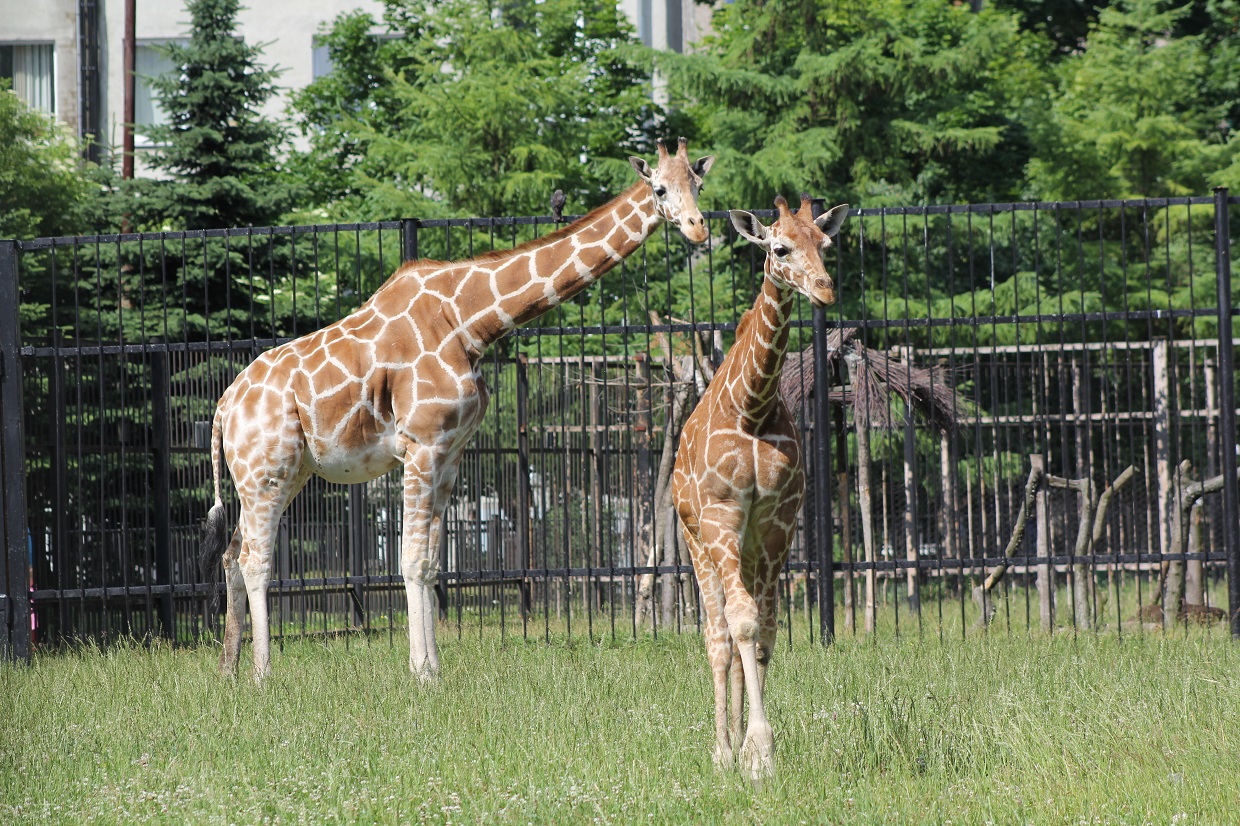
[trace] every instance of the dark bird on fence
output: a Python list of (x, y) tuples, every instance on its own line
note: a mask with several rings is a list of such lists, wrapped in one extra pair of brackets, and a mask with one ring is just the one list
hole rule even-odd
[(563, 221), (562, 212), (563, 208), (566, 202), (566, 197), (561, 189), (556, 189), (552, 195), (550, 201), (551, 212), (554, 219), (557, 223)]

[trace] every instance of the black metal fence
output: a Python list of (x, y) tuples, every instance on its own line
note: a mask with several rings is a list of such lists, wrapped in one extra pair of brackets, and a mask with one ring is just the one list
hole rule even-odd
[[(782, 619), (788, 638), (827, 639), (837, 632), (971, 634), (978, 629), (1130, 629), (1227, 618), (1240, 636), (1234, 325), (1229, 248), (1238, 200), (1222, 192), (1203, 198), (855, 210), (832, 254), (840, 301), (816, 317), (804, 305), (794, 323), (785, 389), (802, 425), (812, 490), (783, 581)], [(31, 646), (69, 639), (156, 635), (187, 642), (216, 632), (194, 554), (210, 497), (209, 424), (216, 400), (238, 371), (261, 351), (348, 314), (407, 257), (453, 259), (512, 245), (547, 230), (550, 218), (489, 218), (0, 241), (0, 474), (4, 487), (3, 645), (10, 656), (27, 657)], [(721, 358), (761, 279), (761, 259), (717, 213), (707, 213), (712, 239), (694, 249), (667, 231), (586, 292), (495, 346), (484, 359), (492, 406), (464, 458), (441, 549), (440, 616), (455, 629), (551, 636), (679, 632), (700, 626), (691, 569), (662, 494), (678, 427)], [(403, 628), (398, 478), (352, 486), (311, 482), (283, 518), (270, 593), (277, 635)]]

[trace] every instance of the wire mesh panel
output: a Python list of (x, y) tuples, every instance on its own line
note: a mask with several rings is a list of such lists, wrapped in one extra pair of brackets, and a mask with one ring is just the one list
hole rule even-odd
[[(781, 631), (790, 642), (830, 633), (947, 635), (1054, 628), (1140, 630), (1199, 619), (1211, 626), (1228, 605), (1225, 562), (1235, 535), (1224, 484), (1235, 445), (1231, 324), (1220, 327), (1217, 209), (1208, 197), (1156, 201), (865, 209), (853, 213), (828, 257), (839, 297), (820, 327), (817, 349), (808, 301), (796, 303), (782, 388), (805, 442), (809, 492), (781, 585)], [(217, 632), (219, 586), (196, 569), (201, 522), (210, 503), (210, 424), (216, 401), (238, 372), (262, 351), (339, 319), (359, 306), (409, 256), (451, 260), (511, 247), (558, 226), (548, 218), (491, 218), (47, 239), (18, 242), (26, 505), (37, 641), (157, 634), (188, 642)], [(699, 630), (701, 624), (692, 569), (669, 498), (670, 471), (681, 426), (731, 345), (737, 323), (761, 287), (763, 252), (737, 238), (725, 213), (706, 213), (711, 238), (696, 248), (667, 228), (601, 280), (492, 347), (479, 366), (492, 396), (486, 418), (465, 451), (443, 526), (437, 589), (441, 621), (457, 633), (614, 637)], [(370, 631), (392, 637), (405, 627), (400, 478), (396, 473), (350, 487), (313, 479), (284, 514), (274, 556), (270, 611), (276, 635)]]

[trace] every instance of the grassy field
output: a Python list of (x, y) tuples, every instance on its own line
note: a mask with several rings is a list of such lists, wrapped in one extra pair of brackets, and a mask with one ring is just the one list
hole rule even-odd
[(1133, 636), (993, 634), (967, 640), (842, 641), (829, 649), (802, 644), (776, 652), (767, 703), (776, 734), (776, 777), (759, 786), (713, 768), (710, 688), (700, 639), (690, 634), (618, 643), (497, 641), (490, 635), (458, 637), (443, 629), (443, 682), (425, 689), (409, 679), (403, 638), (390, 647), (386, 638), (288, 642), (273, 657), (274, 676), (262, 686), (218, 677), (215, 647), (181, 650), (133, 645), (38, 656), (31, 667), (0, 667), (0, 822), (271, 822), (636, 823), (1235, 823), (1240, 814), (1240, 649), (1223, 632)]

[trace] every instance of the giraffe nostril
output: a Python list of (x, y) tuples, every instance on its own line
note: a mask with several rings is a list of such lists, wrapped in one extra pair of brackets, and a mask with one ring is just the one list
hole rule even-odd
[(829, 288), (829, 281), (825, 278), (817, 278), (814, 283), (817, 288), (821, 289), (825, 289)]

